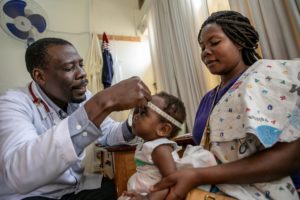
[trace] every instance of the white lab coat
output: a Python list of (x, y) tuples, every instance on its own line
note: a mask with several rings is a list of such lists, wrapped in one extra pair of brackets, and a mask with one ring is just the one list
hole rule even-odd
[[(52, 198), (57, 198), (64, 194), (85, 189), (97, 188), (101, 186), (101, 176), (83, 176), (83, 168), (80, 163), (84, 157), (84, 153), (78, 157), (76, 153), (70, 136), (68, 124), (68, 117), (62, 120), (57, 115), (51, 107), (50, 110), (50, 116), (42, 105), (38, 106), (33, 102), (27, 87), (22, 89), (7, 92), (0, 97), (0, 200), (18, 200), (30, 196), (40, 195)], [(107, 117), (101, 125), (100, 130), (102, 131), (100, 141), (110, 145), (125, 143), (122, 132), (121, 123), (116, 122)], [(34, 82), (32, 86), (35, 95), (41, 98)], [(90, 92), (87, 97), (90, 98)], [(84, 124), (79, 125), (84, 127)]]

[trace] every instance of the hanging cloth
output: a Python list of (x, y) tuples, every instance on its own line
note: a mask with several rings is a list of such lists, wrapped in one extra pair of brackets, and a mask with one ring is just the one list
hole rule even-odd
[(94, 94), (104, 89), (101, 83), (102, 60), (102, 55), (99, 42), (98, 37), (96, 33), (93, 33), (91, 43), (89, 49), (88, 54), (85, 65), (85, 69), (87, 74), (87, 77), (89, 81), (88, 85), (88, 89)]
[(110, 52), (109, 46), (109, 42), (105, 32), (103, 33), (102, 44), (102, 52), (103, 62), (102, 77), (102, 81), (104, 88), (110, 87), (111, 85), (114, 73), (113, 68), (113, 61), (112, 56)]

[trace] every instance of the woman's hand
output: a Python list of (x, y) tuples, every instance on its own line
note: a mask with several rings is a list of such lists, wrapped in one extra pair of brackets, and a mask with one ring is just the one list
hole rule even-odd
[(147, 196), (144, 196), (135, 192), (125, 191), (124, 191), (121, 197), (120, 196), (118, 200), (148, 200)]
[(289, 143), (277, 143), (271, 148), (267, 149), (245, 158), (228, 163), (209, 167), (188, 169), (180, 170), (168, 176), (154, 186), (153, 191), (161, 190), (167, 188), (171, 188), (166, 199), (169, 200), (179, 200), (184, 198), (189, 191), (198, 185), (207, 184), (249, 184), (261, 182), (267, 182), (275, 180), (294, 173), (300, 168), (299, 154), (300, 148), (300, 139)]
[(176, 172), (162, 179), (161, 181), (154, 185), (151, 191), (156, 191), (165, 189), (170, 188), (169, 192), (166, 198), (166, 200), (181, 200), (185, 198), (188, 192), (194, 188), (196, 186), (197, 186), (200, 181), (196, 174), (196, 173), (195, 169), (184, 169)]

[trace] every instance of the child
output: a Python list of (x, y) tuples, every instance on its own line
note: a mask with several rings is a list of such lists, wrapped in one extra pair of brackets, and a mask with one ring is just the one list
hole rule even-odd
[(144, 141), (137, 146), (135, 154), (135, 160), (137, 168), (137, 172), (131, 176), (128, 182), (128, 187), (127, 185), (128, 192), (126, 192), (118, 199), (130, 199), (129, 195), (138, 199), (143, 199), (143, 195), (147, 194), (147, 199), (156, 199), (154, 200), (164, 199), (167, 194), (168, 190), (165, 190), (148, 194), (149, 192), (150, 187), (156, 183), (162, 178), (176, 171), (176, 165), (174, 161), (179, 158), (177, 152), (181, 148), (173, 141), (168, 139), (176, 136), (186, 118), (186, 113), (184, 105), (181, 100), (164, 92), (161, 92), (152, 96), (152, 101), (148, 103), (148, 107), (136, 108), (133, 114), (132, 127), (132, 132), (143, 139)]

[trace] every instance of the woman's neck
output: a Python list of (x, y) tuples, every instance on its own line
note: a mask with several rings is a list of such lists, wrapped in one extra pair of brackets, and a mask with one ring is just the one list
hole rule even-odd
[(220, 86), (221, 88), (225, 86), (232, 80), (240, 76), (243, 72), (247, 70), (249, 66), (246, 66), (242, 67), (236, 68), (229, 73), (224, 75), (221, 75), (221, 81)]

